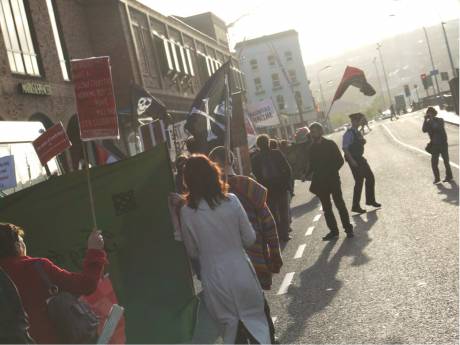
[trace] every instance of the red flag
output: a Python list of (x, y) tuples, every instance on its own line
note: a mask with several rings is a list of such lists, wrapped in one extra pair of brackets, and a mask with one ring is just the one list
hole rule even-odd
[(347, 66), (341, 81), (337, 89), (334, 97), (332, 102), (334, 102), (342, 97), (345, 92), (349, 86), (354, 86), (360, 89), (363, 94), (367, 96), (373, 96), (376, 92), (372, 86), (367, 82), (364, 72), (360, 69), (351, 66)]
[[(117, 298), (110, 280), (108, 276), (105, 276), (99, 283), (96, 291), (89, 296), (82, 296), (81, 298), (90, 305), (92, 309), (99, 317), (99, 325), (98, 334), (100, 334), (102, 330), (106, 320), (108, 317), (113, 304), (118, 304)], [(112, 344), (126, 344), (125, 327), (125, 321), (122, 317), (109, 343)]]

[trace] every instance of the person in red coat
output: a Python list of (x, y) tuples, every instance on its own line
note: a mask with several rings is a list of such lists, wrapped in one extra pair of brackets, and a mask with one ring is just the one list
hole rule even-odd
[(79, 273), (69, 272), (57, 266), (45, 258), (35, 258), (27, 256), (25, 244), (23, 240), (24, 232), (21, 228), (15, 225), (6, 223), (0, 223), (0, 267), (6, 272), (17, 287), (25, 310), (29, 316), (31, 337), (38, 343), (60, 343), (59, 338), (56, 330), (48, 317), (47, 312), (46, 300), (50, 297), (48, 289), (33, 264), (39, 261), (49, 278), (61, 291), (65, 291), (77, 295), (88, 295), (94, 292), (103, 273), (104, 267), (108, 262), (104, 247), (104, 242), (100, 231), (93, 231), (88, 238), (88, 248), (83, 263), (83, 271)]

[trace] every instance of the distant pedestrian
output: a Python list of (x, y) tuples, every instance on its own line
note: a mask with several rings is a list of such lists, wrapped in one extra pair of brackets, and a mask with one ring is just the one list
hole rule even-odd
[(313, 142), (311, 147), (310, 164), (310, 168), (312, 175), (312, 181), (310, 186), (310, 190), (313, 194), (317, 195), (321, 202), (326, 222), (330, 232), (322, 240), (331, 240), (337, 238), (339, 234), (338, 226), (332, 209), (331, 196), (338, 211), (341, 219), (342, 225), (348, 237), (353, 237), (353, 226), (351, 225), (349, 216), (342, 194), (339, 170), (343, 166), (344, 162), (341, 152), (335, 142), (323, 137), (324, 132), (323, 127), (320, 123), (316, 122), (310, 125), (310, 129)]
[(360, 131), (364, 136), (365, 132), (365, 127), (367, 127), (370, 132), (372, 130), (369, 126), (367, 118), (365, 115), (363, 115), (361, 121), (360, 125), (361, 129), (360, 127)]
[(274, 150), (278, 150), (279, 149), (279, 145), (278, 140), (274, 139), (270, 139), (269, 144), (270, 149)]
[(361, 196), (364, 180), (365, 180), (366, 205), (377, 207), (381, 207), (381, 204), (377, 203), (375, 199), (375, 177), (367, 161), (364, 157), (364, 146), (366, 141), (358, 130), (359, 125), (363, 114), (359, 113), (354, 113), (349, 116), (351, 121), (351, 127), (345, 133), (343, 137), (343, 149), (345, 153), (345, 158), (349, 165), (355, 181), (353, 197), (352, 211), (358, 213), (365, 213), (367, 210), (362, 209), (360, 205)]
[(398, 118), (397, 114), (396, 113), (395, 108), (393, 104), (392, 103), (390, 107), (391, 117), (390, 119), (392, 122), (394, 117), (396, 121)]
[(288, 191), (292, 191), (292, 182), (291, 184), (292, 175), (291, 168), (285, 156), (278, 150), (269, 148), (269, 137), (266, 135), (259, 135), (256, 143), (259, 150), (252, 158), (252, 164), (253, 172), (258, 182), (268, 189), (268, 204), (277, 224), (278, 234), (280, 240), (285, 242), (290, 240), (289, 231), (289, 210)]
[(244, 249), (252, 246), (256, 240), (256, 235), (246, 213), (238, 199), (235, 195), (227, 192), (228, 187), (222, 180), (221, 172), (217, 164), (213, 163), (204, 155), (192, 155), (187, 161), (184, 171), (184, 178), (188, 191), (186, 198), (186, 204), (181, 210), (182, 237), (187, 251), (190, 257), (199, 259), (201, 270), (201, 280), (205, 287), (203, 291), (205, 304), (213, 318), (219, 323), (223, 330), (224, 343), (255, 343), (266, 344), (270, 343), (270, 334), (264, 308), (264, 296), (251, 263)]
[(427, 150), (431, 155), (431, 163), (434, 176), (434, 184), (440, 183), (440, 174), (438, 166), (439, 156), (441, 155), (444, 162), (446, 172), (446, 176), (443, 182), (448, 182), (452, 180), (453, 176), (449, 160), (448, 145), (447, 133), (445, 129), (444, 120), (441, 118), (437, 117), (437, 111), (432, 107), (428, 107), (424, 120), (422, 131), (429, 134), (430, 141), (427, 146)]
[[(232, 168), (234, 157), (230, 150), (230, 162), (226, 172), (228, 179), (229, 191), (237, 196), (248, 216), (250, 222), (256, 233), (256, 242), (250, 247), (245, 249), (256, 271), (257, 276), (261, 285), (263, 290), (271, 290), (273, 274), (279, 273), (283, 264), (278, 236), (275, 221), (267, 205), (267, 189), (253, 179), (249, 177), (236, 174)], [(209, 153), (209, 158), (218, 164), (223, 171), (225, 163), (225, 147), (218, 146)], [(270, 310), (266, 301), (266, 306), (267, 320), (270, 327), (271, 341), (275, 342), (275, 329), (270, 314)]]
[(49, 289), (35, 265), (40, 264), (53, 285), (57, 286), (59, 290), (78, 295), (88, 295), (94, 292), (103, 273), (104, 267), (107, 262), (107, 257), (104, 249), (104, 241), (99, 231), (92, 231), (88, 239), (87, 249), (83, 264), (83, 271), (79, 273), (71, 273), (57, 266), (45, 258), (35, 258), (27, 256), (26, 247), (23, 239), (24, 231), (16, 225), (5, 223), (0, 223), (0, 267), (7, 273), (18, 289), (25, 309), (30, 319), (30, 334), (37, 343), (51, 344), (56, 343), (62, 343), (58, 332), (47, 313), (47, 301), (50, 296)]

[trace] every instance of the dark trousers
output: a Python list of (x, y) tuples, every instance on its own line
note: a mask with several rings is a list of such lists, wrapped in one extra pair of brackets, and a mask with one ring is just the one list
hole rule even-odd
[(331, 195), (337, 209), (339, 213), (342, 225), (346, 232), (352, 231), (352, 226), (350, 222), (349, 214), (346, 207), (342, 194), (341, 187), (329, 193), (323, 193), (318, 195), (321, 202), (327, 226), (332, 233), (338, 233), (338, 227), (336, 219), (333, 212), (332, 204), (331, 199)]
[(353, 207), (359, 207), (364, 180), (365, 180), (365, 185), (366, 203), (371, 203), (375, 202), (375, 180), (374, 175), (369, 165), (363, 157), (362, 159), (356, 161), (358, 165), (357, 167), (353, 167), (350, 163), (350, 166), (355, 182), (353, 197)]
[(440, 154), (441, 155), (444, 162), (446, 173), (446, 178), (452, 178), (452, 172), (449, 160), (448, 146), (446, 145), (444, 146), (438, 147), (434, 147), (431, 159), (431, 163), (434, 176), (436, 180), (440, 180), (440, 174), (438, 166), (439, 158)]
[(289, 204), (288, 195), (285, 189), (284, 191), (276, 192), (269, 191), (267, 203), (270, 210), (276, 222), (278, 234), (278, 236), (281, 240), (285, 240), (288, 236), (289, 229), (290, 225), (289, 220)]

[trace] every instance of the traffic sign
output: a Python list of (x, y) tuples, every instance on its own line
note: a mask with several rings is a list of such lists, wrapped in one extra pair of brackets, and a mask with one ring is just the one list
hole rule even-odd
[(439, 70), (437, 69), (430, 71), (430, 76), (434, 76), (439, 74)]

